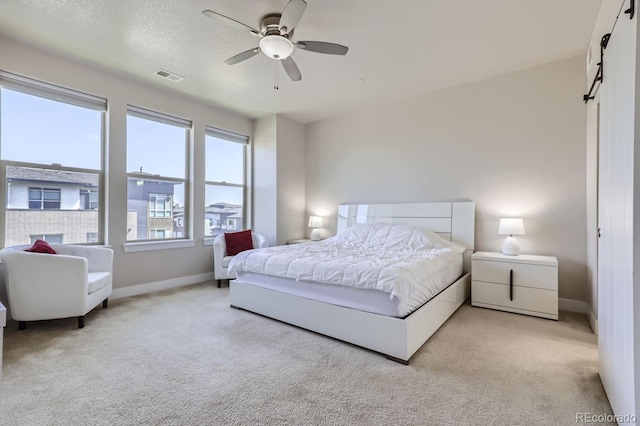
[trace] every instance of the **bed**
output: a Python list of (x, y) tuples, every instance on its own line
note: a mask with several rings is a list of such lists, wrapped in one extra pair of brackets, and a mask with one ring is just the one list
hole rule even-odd
[[(357, 345), (383, 354), (393, 360), (407, 364), (410, 358), (439, 327), (446, 321), (469, 296), (470, 278), (468, 271), (474, 239), (475, 205), (472, 201), (436, 203), (339, 205), (337, 221), (338, 235), (325, 241), (249, 251), (238, 257), (231, 266), (236, 270), (237, 278), (230, 283), (230, 303), (232, 307), (253, 312)], [(383, 252), (376, 244), (385, 245)], [(423, 262), (425, 256), (431, 259)], [(414, 285), (408, 286), (413, 279)]]

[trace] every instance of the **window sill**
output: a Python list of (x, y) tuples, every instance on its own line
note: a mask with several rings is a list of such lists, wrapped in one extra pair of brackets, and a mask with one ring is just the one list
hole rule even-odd
[(203, 240), (203, 245), (206, 246), (213, 246), (214, 241), (215, 237), (205, 237)]
[(148, 242), (150, 241), (140, 242), (131, 242), (123, 244), (124, 253), (169, 249), (195, 247), (195, 240), (191, 239), (186, 240), (180, 240), (158, 241)]

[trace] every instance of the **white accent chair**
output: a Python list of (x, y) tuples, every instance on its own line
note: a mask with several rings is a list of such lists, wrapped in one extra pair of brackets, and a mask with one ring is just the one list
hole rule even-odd
[[(213, 243), (214, 261), (214, 276), (217, 281), (218, 288), (221, 288), (221, 280), (226, 279), (235, 279), (235, 275), (229, 273), (228, 266), (234, 256), (227, 256), (226, 251), (226, 243), (224, 234), (220, 234), (215, 238)], [(252, 240), (253, 248), (263, 248), (268, 247), (268, 243), (265, 237), (260, 234), (252, 232)]]
[(79, 329), (85, 326), (85, 315), (101, 302), (105, 309), (108, 304), (108, 298), (112, 291), (113, 251), (108, 248), (93, 246), (67, 245), (50, 245), (58, 254), (43, 254), (23, 251), (31, 245), (22, 245), (0, 249), (0, 257), (4, 271), (5, 283), (11, 316), (18, 321), (20, 330), (25, 330), (27, 321), (31, 321), (77, 317)]

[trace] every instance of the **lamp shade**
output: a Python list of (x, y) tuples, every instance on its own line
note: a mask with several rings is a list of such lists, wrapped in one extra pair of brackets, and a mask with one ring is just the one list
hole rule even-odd
[(323, 221), (322, 217), (318, 216), (310, 216), (308, 227), (313, 228), (321, 228), (323, 225)]
[(286, 38), (279, 35), (267, 35), (260, 40), (259, 45), (262, 52), (272, 59), (284, 60), (290, 56), (294, 49), (293, 43)]
[(499, 225), (499, 235), (524, 235), (525, 231), (523, 222), (523, 218), (501, 218)]

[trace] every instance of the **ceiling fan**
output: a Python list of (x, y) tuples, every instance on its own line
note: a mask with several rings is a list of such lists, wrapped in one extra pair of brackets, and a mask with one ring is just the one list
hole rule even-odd
[(240, 53), (226, 60), (226, 64), (233, 65), (248, 59), (261, 52), (270, 58), (280, 61), (291, 80), (298, 81), (302, 78), (298, 67), (290, 55), (297, 48), (312, 52), (336, 55), (346, 55), (348, 47), (332, 43), (316, 41), (292, 41), (294, 30), (301, 18), (307, 6), (306, 0), (290, 0), (281, 14), (270, 14), (263, 17), (260, 23), (260, 31), (234, 19), (210, 10), (205, 10), (201, 13), (214, 20), (232, 26), (243, 31), (247, 31), (252, 35), (260, 38), (259, 46)]

